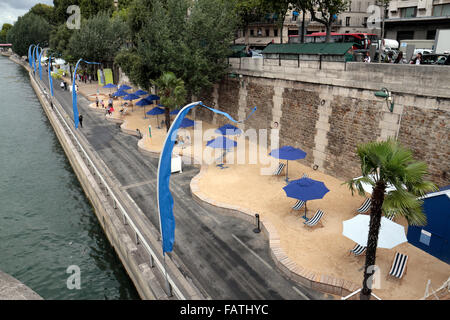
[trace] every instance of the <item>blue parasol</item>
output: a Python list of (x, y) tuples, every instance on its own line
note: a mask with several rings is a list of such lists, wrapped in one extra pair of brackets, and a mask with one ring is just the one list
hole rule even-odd
[(215, 130), (215, 132), (224, 135), (238, 135), (242, 133), (242, 130), (230, 124), (227, 124)]
[[(230, 149), (237, 146), (237, 142), (233, 140), (227, 138), (223, 136), (220, 136), (207, 142), (206, 146), (217, 149), (224, 149), (225, 151), (221, 156), (221, 162), (223, 162), (223, 157), (226, 152)], [(222, 166), (223, 164), (222, 165), (218, 165), (218, 166)], [(223, 166), (222, 169), (224, 168)]]
[(154, 107), (149, 111), (145, 114), (152, 115), (156, 115), (157, 117), (157, 128), (159, 129), (161, 128), (159, 122), (159, 118), (158, 116), (165, 113), (165, 110), (158, 107)]
[(139, 96), (146, 95), (149, 93), (143, 90), (139, 89), (140, 90), (137, 90), (134, 94)]
[(280, 159), (287, 160), (286, 178), (286, 182), (288, 182), (288, 160), (295, 160), (302, 159), (306, 157), (306, 153), (303, 150), (295, 148), (291, 146), (282, 146), (284, 147), (277, 149), (273, 150), (268, 154), (274, 157)]
[(116, 92), (112, 94), (112, 96), (117, 97), (122, 97), (128, 95), (128, 93), (120, 90), (116, 91)]
[[(323, 198), (325, 194), (329, 192), (329, 190), (323, 182), (315, 180), (308, 178), (300, 178), (302, 179), (295, 180), (291, 182), (286, 186), (283, 189), (288, 197), (304, 201), (319, 199)], [(305, 214), (304, 218), (306, 219), (306, 202), (305, 205)]]
[(180, 126), (180, 128), (185, 128), (192, 127), (196, 124), (195, 123), (193, 120), (186, 118), (184, 118), (181, 123)]
[(171, 110), (170, 115), (177, 115), (179, 113), (180, 109), (177, 109), (172, 111)]
[(121, 85), (123, 86), (120, 86), (118, 90), (127, 90), (132, 89), (132, 88), (126, 85)]

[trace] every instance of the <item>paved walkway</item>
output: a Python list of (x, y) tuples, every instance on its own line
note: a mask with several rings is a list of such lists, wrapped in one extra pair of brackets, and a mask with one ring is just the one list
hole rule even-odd
[(0, 271), (0, 300), (44, 300), (32, 290), (16, 279), (9, 275)]

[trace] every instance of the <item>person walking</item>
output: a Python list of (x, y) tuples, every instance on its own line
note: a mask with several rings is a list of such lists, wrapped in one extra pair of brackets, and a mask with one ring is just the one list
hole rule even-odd
[(83, 117), (80, 113), (79, 118), (79, 122), (81, 129), (83, 126)]
[(366, 56), (364, 60), (364, 62), (369, 63), (371, 62), (371, 59), (369, 51), (368, 53), (367, 51)]
[(400, 51), (397, 57), (394, 62), (394, 64), (402, 64), (404, 63), (403, 58), (403, 53), (404, 52)]
[(97, 95), (96, 100), (96, 106), (98, 109), (99, 105), (99, 100)]

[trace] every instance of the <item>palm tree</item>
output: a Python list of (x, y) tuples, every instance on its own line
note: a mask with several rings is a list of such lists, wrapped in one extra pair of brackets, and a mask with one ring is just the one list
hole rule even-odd
[(171, 124), (170, 116), (170, 112), (176, 108), (184, 104), (186, 95), (186, 90), (184, 86), (184, 81), (181, 79), (176, 77), (173, 72), (164, 72), (157, 80), (151, 82), (156, 86), (158, 90), (160, 97), (161, 104), (165, 107), (165, 118), (166, 128), (168, 132)]
[[(366, 196), (361, 182), (372, 184), (373, 188), (370, 212), (370, 221), (365, 264), (363, 286), (360, 296), (360, 300), (369, 300), (371, 295), (371, 284), (367, 283), (371, 278), (373, 272), (369, 272), (369, 267), (375, 265), (377, 244), (382, 215), (382, 211), (386, 212), (390, 210), (397, 216), (404, 216), (410, 225), (420, 226), (426, 224), (426, 217), (422, 210), (423, 201), (419, 199), (428, 192), (438, 189), (432, 182), (425, 181), (424, 177), (427, 173), (427, 167), (426, 163), (414, 160), (411, 150), (404, 148), (395, 139), (388, 139), (387, 141), (371, 142), (358, 146), (357, 153), (361, 162), (362, 177), (358, 179), (353, 179), (346, 182), (353, 194), (356, 189), (360, 195)], [(389, 183), (397, 189), (386, 194), (386, 188)]]

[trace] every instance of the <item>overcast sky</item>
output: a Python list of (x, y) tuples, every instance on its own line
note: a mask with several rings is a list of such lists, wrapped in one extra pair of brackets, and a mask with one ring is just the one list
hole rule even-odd
[(0, 0), (0, 30), (3, 23), (8, 23), (12, 24), (16, 21), (18, 17), (24, 15), (32, 7), (36, 4), (41, 3), (47, 4), (49, 5), (53, 5), (53, 0)]

